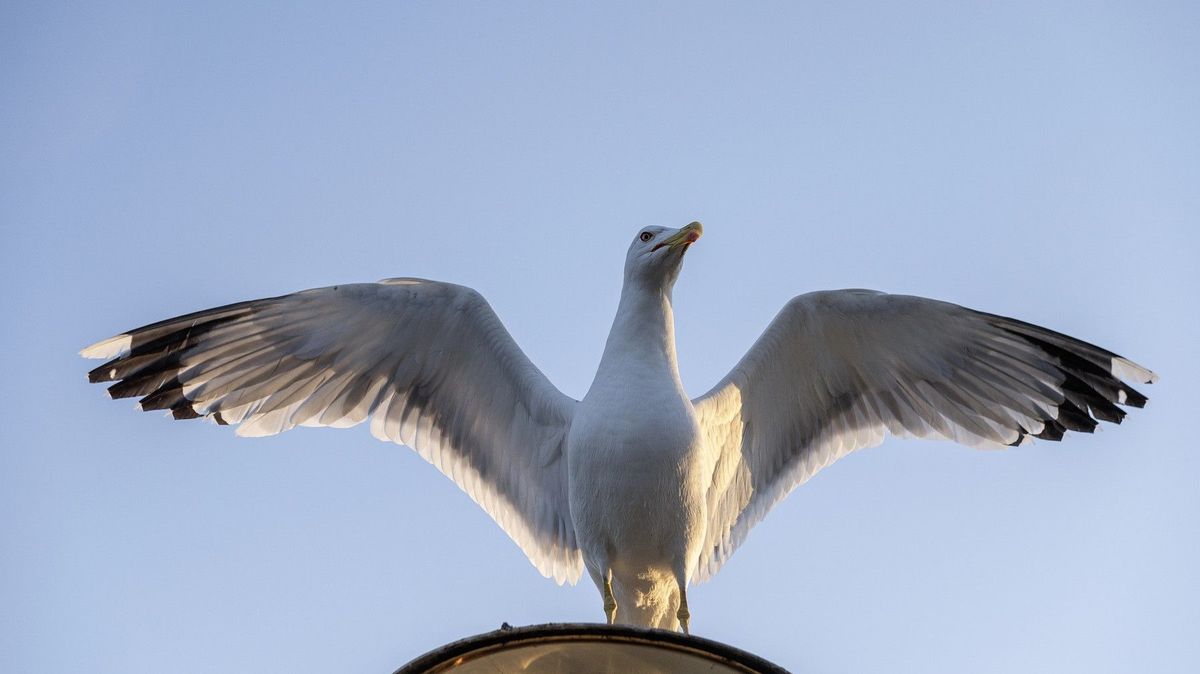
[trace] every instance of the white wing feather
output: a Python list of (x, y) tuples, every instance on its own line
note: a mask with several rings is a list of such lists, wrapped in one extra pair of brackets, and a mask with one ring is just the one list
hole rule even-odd
[(815, 473), (854, 450), (879, 444), (887, 433), (904, 437), (950, 439), (973, 447), (1000, 447), (1026, 442), (1032, 435), (1057, 441), (1068, 430), (1091, 432), (1098, 419), (1119, 423), (1125, 413), (1113, 403), (1141, 407), (1147, 399), (1120, 379), (1154, 382), (1155, 374), (1108, 351), (1037, 326), (933, 300), (861, 290), (813, 292), (790, 301), (737, 366), (716, 387), (693, 402), (716, 466), (708, 495), (709, 524), (694, 580), (709, 579), (772, 507)]
[(239, 436), (272, 435), (300, 425), (348, 427), (370, 419), (374, 437), (410, 446), (463, 489), (513, 538), (541, 573), (560, 582), (577, 582), (583, 567), (570, 519), (566, 487), (565, 440), (576, 402), (559, 392), (524, 355), (484, 299), (470, 288), (418, 279), (395, 279), (378, 283), (336, 286), (226, 306), (160, 322), (103, 341), (82, 351), (86, 357), (116, 358), (92, 371), (91, 381), (117, 381), (109, 390), (114, 398), (139, 396), (142, 409), (169, 409), (178, 418), (208, 417), (220, 423), (238, 424)]

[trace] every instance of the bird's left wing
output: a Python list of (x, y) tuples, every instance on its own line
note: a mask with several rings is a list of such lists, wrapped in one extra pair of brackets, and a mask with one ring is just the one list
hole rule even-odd
[(378, 438), (410, 446), (462, 488), (516, 541), (539, 571), (561, 583), (577, 581), (583, 567), (567, 505), (565, 441), (576, 402), (558, 391), (521, 351), (485, 300), (471, 288), (417, 279), (396, 279), (378, 283), (334, 286), (211, 309), (145, 326), (83, 349), (84, 357), (112, 359), (88, 373), (92, 382), (116, 381), (108, 390), (113, 398), (139, 397), (143, 410), (168, 410), (178, 419), (207, 417), (221, 424), (238, 424), (238, 435), (255, 436), (276, 434), (298, 425), (349, 427), (371, 418), (371, 433)]
[(896, 436), (949, 439), (971, 446), (994, 447), (1021, 444), (1032, 436), (1057, 441), (1067, 430), (1091, 432), (1100, 420), (1119, 423), (1126, 413), (1117, 404), (1142, 407), (1147, 399), (1120, 380), (1154, 381), (1151, 372), (1108, 351), (1064, 335), (1017, 320), (979, 312), (945, 302), (865, 290), (843, 290), (803, 294), (789, 302), (738, 365), (715, 388), (693, 402), (716, 465), (708, 494), (708, 529), (694, 578), (700, 582), (712, 576), (772, 506), (824, 467), (855, 449), (878, 445), (888, 431)]

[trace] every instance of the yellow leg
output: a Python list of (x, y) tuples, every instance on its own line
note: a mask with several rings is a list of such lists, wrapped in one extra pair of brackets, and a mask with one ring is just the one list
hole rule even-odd
[(682, 629), (685, 634), (690, 634), (689, 627), (690, 614), (687, 603), (686, 594), (686, 588), (680, 587), (680, 596), (679, 607), (677, 613), (677, 617)]
[(611, 571), (609, 571), (604, 582), (603, 595), (603, 606), (608, 624), (614, 624), (617, 607), (617, 603), (613, 594), (611, 582)]

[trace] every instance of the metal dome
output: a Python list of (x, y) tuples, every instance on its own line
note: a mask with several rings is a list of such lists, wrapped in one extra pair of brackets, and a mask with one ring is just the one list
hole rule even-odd
[(759, 657), (719, 642), (675, 632), (629, 626), (581, 623), (562, 623), (513, 628), (505, 624), (501, 629), (460, 640), (428, 652), (397, 670), (395, 674), (430, 674), (446, 672), (457, 674), (669, 674), (689, 673), (734, 674), (787, 674), (786, 670)]

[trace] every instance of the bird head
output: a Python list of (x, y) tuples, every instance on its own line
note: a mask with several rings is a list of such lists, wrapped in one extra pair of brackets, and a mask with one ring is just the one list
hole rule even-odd
[(648, 226), (641, 229), (635, 236), (628, 250), (625, 268), (625, 282), (633, 281), (658, 287), (670, 288), (677, 278), (681, 268), (683, 258), (689, 246), (697, 241), (703, 233), (703, 227), (700, 222), (695, 221), (683, 227), (675, 229), (658, 226)]

